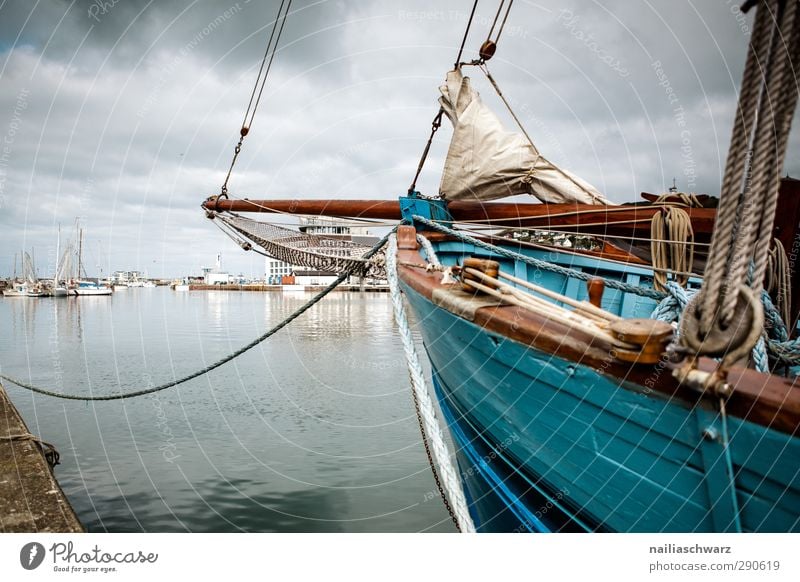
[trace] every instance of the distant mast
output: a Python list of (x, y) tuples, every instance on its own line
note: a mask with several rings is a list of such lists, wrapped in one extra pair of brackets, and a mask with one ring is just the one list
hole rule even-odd
[(81, 279), (83, 270), (82, 257), (82, 242), (83, 232), (82, 228), (79, 228), (79, 235), (78, 258), (78, 278)]

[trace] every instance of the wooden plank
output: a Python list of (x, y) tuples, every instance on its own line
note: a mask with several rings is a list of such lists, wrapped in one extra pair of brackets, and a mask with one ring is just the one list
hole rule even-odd
[(85, 531), (53, 474), (38, 444), (29, 438), (8, 438), (30, 434), (28, 428), (3, 388), (0, 384), (0, 532), (47, 532), (76, 533)]

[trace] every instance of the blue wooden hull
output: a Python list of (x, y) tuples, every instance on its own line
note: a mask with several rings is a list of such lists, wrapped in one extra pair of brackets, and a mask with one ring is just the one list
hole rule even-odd
[[(691, 404), (604, 374), (603, 370), (563, 359), (493, 333), (438, 306), (406, 285), (403, 289), (420, 326), (442, 408), (458, 451), (459, 465), (475, 522), (480, 531), (618, 531), (623, 532), (800, 531), (800, 438), (730, 416), (725, 423), (711, 404)], [(602, 275), (647, 285), (646, 271), (609, 262), (550, 251), (528, 251), (547, 260), (580, 267)], [(579, 299), (586, 297), (583, 282), (549, 272), (528, 273), (525, 265), (505, 263), (502, 268)], [(626, 316), (649, 316), (655, 302), (613, 290), (605, 294), (604, 307)], [(438, 249), (443, 262), (455, 262), (461, 255), (488, 256), (458, 243), (446, 243)], [(713, 436), (726, 431), (730, 439), (727, 449)]]

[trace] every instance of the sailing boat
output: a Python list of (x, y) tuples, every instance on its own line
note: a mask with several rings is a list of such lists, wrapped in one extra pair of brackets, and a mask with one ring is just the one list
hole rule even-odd
[[(75, 295), (82, 296), (105, 296), (112, 295), (113, 291), (111, 287), (105, 284), (86, 278), (79, 278), (72, 290)], [(79, 227), (78, 240), (78, 276), (85, 274), (82, 255), (83, 247), (83, 229)]]
[(2, 292), (4, 297), (32, 297), (36, 298), (45, 296), (46, 294), (36, 277), (36, 272), (32, 256), (24, 250), (21, 255), (22, 265), (22, 281), (14, 281), (10, 289), (6, 289)]
[[(330, 242), (327, 254), (320, 242), (238, 214), (273, 212), (404, 221), (385, 254), (386, 274), (396, 278), (422, 334), (436, 396), (454, 443), (469, 516), (477, 531), (754, 532), (800, 532), (800, 391), (790, 373), (800, 350), (789, 340), (798, 312), (782, 284), (784, 321), (767, 309), (771, 324), (785, 333), (782, 340), (765, 339), (762, 305), (773, 305), (760, 286), (774, 219), (782, 227), (774, 256), (796, 236), (798, 181), (777, 178), (796, 101), (796, 81), (772, 110), (767, 98), (741, 102), (718, 210), (697, 197), (672, 192), (632, 206), (610, 206), (593, 186), (546, 160), (527, 136), (509, 133), (481, 101), (463, 70), (470, 65), (482, 70), (495, 88), (486, 66), (497, 45), (487, 38), (476, 61), (457, 64), (441, 88), (440, 112), (453, 122), (454, 131), (437, 199), (423, 197), (413, 186), (397, 201), (298, 201), (230, 199), (226, 188), (203, 203), (207, 216), (247, 251), (258, 245), (270, 255), (298, 264), (326, 264), (337, 272), (380, 270), (385, 258), (360, 260), (356, 248)], [(798, 29), (797, 3), (770, 0), (759, 8), (744, 78), (762, 96), (783, 79), (776, 62), (798, 65), (798, 42), (768, 52), (779, 32)], [(748, 198), (739, 194), (745, 175), (760, 180), (757, 167), (746, 169), (742, 144), (761, 135), (779, 135), (777, 148), (754, 148), (771, 157), (774, 176)], [(591, 235), (602, 242), (597, 250), (557, 247), (506, 235), (542, 229)], [(729, 289), (740, 294), (732, 323), (723, 327), (720, 314), (711, 318), (712, 329), (705, 331), (703, 302), (685, 303), (693, 296), (727, 305)], [(538, 197), (544, 205), (496, 203), (486, 201), (523, 192)], [(707, 242), (708, 266), (686, 267), (690, 252)], [(732, 225), (741, 240), (756, 239), (743, 253), (727, 253)], [(680, 320), (680, 338), (668, 322), (650, 318), (672, 306)], [(723, 274), (733, 281), (745, 280), (751, 251), (750, 287), (711, 286)], [(759, 196), (771, 197), (760, 219), (741, 205), (759, 206)], [(455, 228), (459, 222), (474, 230), (478, 220), (493, 230), (476, 232)], [(684, 227), (665, 233), (665, 217)], [(787, 268), (774, 275), (788, 282)]]
[(64, 275), (68, 270), (71, 251), (69, 246), (61, 256), (60, 245), (60, 224), (58, 230), (56, 256), (58, 261), (52, 282), (51, 292), (53, 297), (67, 297), (69, 293), (65, 281), (66, 279)]

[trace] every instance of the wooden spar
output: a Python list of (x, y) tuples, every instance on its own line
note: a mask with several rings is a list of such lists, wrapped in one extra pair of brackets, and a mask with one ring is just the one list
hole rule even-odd
[[(484, 203), (476, 201), (452, 201), (447, 206), (455, 221), (473, 221), (480, 222), (495, 221), (491, 224), (499, 228), (510, 227), (553, 228), (614, 236), (650, 236), (650, 219), (663, 207), (650, 205), (604, 206), (577, 204)], [(401, 220), (400, 205), (396, 200), (229, 200), (208, 199), (203, 205), (207, 210), (219, 211), (281, 213), (390, 220)], [(715, 209), (687, 208), (696, 235), (710, 235), (713, 230)]]
[(269, 213), (281, 213), (339, 217), (353, 217), (389, 220), (401, 220), (400, 205), (397, 200), (301, 200), (297, 199), (285, 200), (213, 199), (205, 200), (203, 207), (208, 210), (221, 211)]

